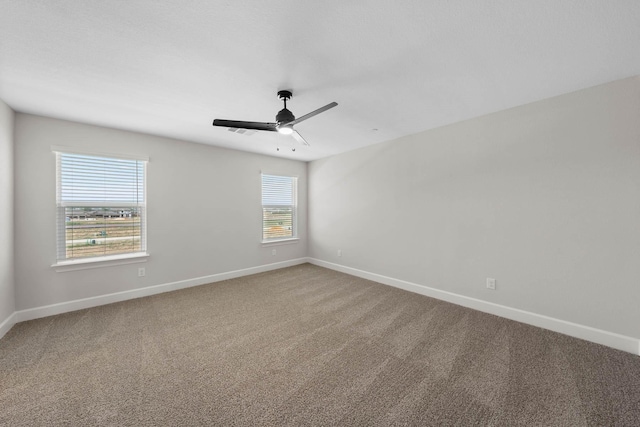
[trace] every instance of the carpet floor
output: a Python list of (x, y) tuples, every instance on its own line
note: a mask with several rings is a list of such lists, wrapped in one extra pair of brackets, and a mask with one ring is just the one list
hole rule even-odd
[(85, 426), (219, 425), (224, 426), (442, 425), (559, 426), (640, 426), (640, 360), (637, 356), (308, 264), (298, 266), (16, 324), (0, 342), (0, 426), (74, 425)]

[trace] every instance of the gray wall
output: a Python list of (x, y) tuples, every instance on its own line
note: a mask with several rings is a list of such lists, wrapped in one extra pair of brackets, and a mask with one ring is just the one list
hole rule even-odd
[(0, 100), (0, 325), (12, 315), (15, 307), (14, 288), (14, 230), (13, 226), (14, 210), (14, 140), (13, 136), (14, 122), (14, 112), (4, 103)]
[[(15, 168), (16, 310), (20, 310), (211, 275), (304, 257), (307, 249), (306, 205), (307, 201), (306, 163), (247, 153), (169, 139), (17, 113), (15, 132)], [(55, 226), (55, 157), (51, 150), (52, 145), (90, 149), (108, 153), (132, 154), (150, 157), (147, 185), (148, 203), (148, 262), (68, 272), (56, 272), (51, 267), (56, 257)], [(277, 246), (277, 256), (271, 256), (272, 247), (261, 246), (260, 171), (295, 175), (299, 177), (299, 243)], [(138, 278), (137, 267), (146, 267), (146, 277)]]
[[(309, 256), (329, 262), (632, 337), (640, 337), (640, 91), (640, 78), (635, 77), (538, 102), (310, 163), (309, 170)], [(485, 278), (497, 278), (497, 291), (486, 290)]]

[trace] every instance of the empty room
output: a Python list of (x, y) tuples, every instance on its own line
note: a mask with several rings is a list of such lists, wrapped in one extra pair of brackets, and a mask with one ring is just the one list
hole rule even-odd
[(333, 1), (190, 1), (0, 0), (0, 426), (334, 426), (640, 426), (640, 2), (629, 0)]

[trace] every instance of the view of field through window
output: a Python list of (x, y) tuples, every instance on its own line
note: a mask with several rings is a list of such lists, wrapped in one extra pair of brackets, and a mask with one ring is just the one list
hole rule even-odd
[(293, 209), (284, 207), (272, 208), (265, 208), (263, 210), (263, 239), (282, 238), (293, 237)]
[(296, 177), (262, 174), (262, 207), (263, 213), (262, 217), (263, 241), (283, 239), (296, 237)]
[(62, 261), (104, 256), (133, 254), (146, 251), (145, 184), (147, 160), (126, 158), (115, 155), (111, 157), (81, 153), (70, 153), (56, 150), (56, 180), (57, 230), (57, 258)]
[(65, 212), (65, 226), (66, 258), (78, 258), (113, 255), (142, 251), (141, 230), (141, 213), (139, 208), (126, 208), (108, 207), (104, 208), (86, 207), (66, 207)]

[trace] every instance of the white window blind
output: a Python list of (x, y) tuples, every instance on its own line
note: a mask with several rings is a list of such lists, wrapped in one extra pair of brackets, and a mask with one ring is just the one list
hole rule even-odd
[(263, 230), (262, 241), (270, 241), (297, 237), (296, 226), (296, 204), (297, 178), (293, 177), (262, 174), (262, 208), (263, 212), (262, 227)]
[(61, 152), (56, 152), (57, 188), (57, 221), (58, 261), (92, 257), (140, 253), (146, 251), (146, 198), (145, 193), (146, 161), (140, 160)]

